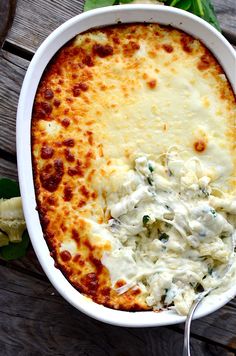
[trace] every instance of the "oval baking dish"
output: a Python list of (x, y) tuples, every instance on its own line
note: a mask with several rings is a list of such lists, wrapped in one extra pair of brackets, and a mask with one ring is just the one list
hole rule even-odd
[[(234, 50), (224, 37), (209, 24), (193, 15), (178, 9), (163, 6), (149, 5), (128, 5), (126, 6), (117, 6), (98, 9), (76, 16), (62, 25), (49, 36), (38, 49), (30, 64), (25, 77), (20, 96), (17, 115), (17, 156), (20, 187), (25, 217), (30, 237), (37, 256), (44, 270), (51, 282), (63, 297), (75, 307), (86, 314), (94, 318), (114, 325), (134, 327), (142, 327), (168, 325), (183, 322), (185, 317), (177, 315), (174, 311), (168, 310), (157, 313), (152, 311), (138, 312), (128, 312), (110, 309), (96, 303), (84, 296), (75, 289), (64, 276), (61, 271), (54, 266), (54, 261), (50, 254), (48, 247), (44, 238), (38, 214), (36, 210), (36, 203), (32, 170), (31, 143), (31, 122), (32, 110), (36, 91), (41, 77), (47, 65), (56, 52), (66, 43), (76, 35), (92, 28), (120, 23), (157, 23), (165, 25), (170, 25), (185, 32), (202, 41), (212, 52), (223, 68), (235, 92), (236, 88), (236, 56)], [(197, 311), (195, 317), (199, 318), (216, 310), (228, 302), (236, 293), (236, 285), (221, 294), (207, 297)]]

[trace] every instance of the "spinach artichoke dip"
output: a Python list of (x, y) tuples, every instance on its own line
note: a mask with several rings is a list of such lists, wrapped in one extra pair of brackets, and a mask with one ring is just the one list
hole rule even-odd
[(90, 31), (79, 35), (68, 43), (57, 53), (44, 72), (36, 94), (32, 119), (32, 156), (37, 205), (45, 238), (57, 266), (76, 289), (96, 302), (111, 308), (130, 311), (149, 310), (159, 311), (170, 308), (182, 315), (187, 314), (192, 302), (199, 292), (223, 283), (217, 277), (231, 261), (232, 266), (224, 279), (226, 288), (235, 276), (234, 241), (236, 237), (235, 147), (236, 139), (235, 121), (236, 115), (236, 103), (232, 89), (220, 65), (207, 48), (198, 40), (174, 28), (152, 24), (131, 24), (107, 27)]

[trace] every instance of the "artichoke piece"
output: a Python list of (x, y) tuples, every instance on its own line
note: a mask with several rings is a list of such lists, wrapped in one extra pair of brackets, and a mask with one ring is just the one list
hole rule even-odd
[(16, 243), (22, 241), (22, 236), (24, 229), (25, 231), (26, 226), (23, 213), (22, 206), (21, 198), (19, 197), (15, 197), (17, 198), (13, 198), (5, 200), (1, 200), (0, 203), (0, 229), (8, 235), (10, 242)]
[(9, 244), (9, 240), (8, 236), (4, 233), (0, 231), (0, 247), (5, 246)]

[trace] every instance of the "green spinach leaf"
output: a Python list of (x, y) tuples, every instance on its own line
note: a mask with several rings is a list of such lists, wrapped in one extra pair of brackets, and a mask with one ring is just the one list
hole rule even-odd
[(116, 2), (116, 0), (86, 0), (84, 6), (84, 11), (86, 11), (97, 8), (108, 6), (114, 5)]

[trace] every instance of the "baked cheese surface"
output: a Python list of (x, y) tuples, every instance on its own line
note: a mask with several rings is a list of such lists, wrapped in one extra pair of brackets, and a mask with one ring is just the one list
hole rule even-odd
[(115, 309), (130, 310), (162, 309), (168, 307), (175, 308), (179, 314), (186, 314), (199, 288), (207, 288), (217, 282), (214, 273), (224, 268), (230, 260), (234, 261), (233, 244), (235, 233), (235, 178), (236, 108), (235, 97), (220, 65), (204, 45), (196, 39), (174, 28), (152, 24), (133, 24), (108, 27), (80, 34), (61, 49), (49, 64), (41, 79), (35, 99), (32, 121), (32, 155), (37, 204), (44, 235), (56, 264), (75, 287), (96, 302)]

